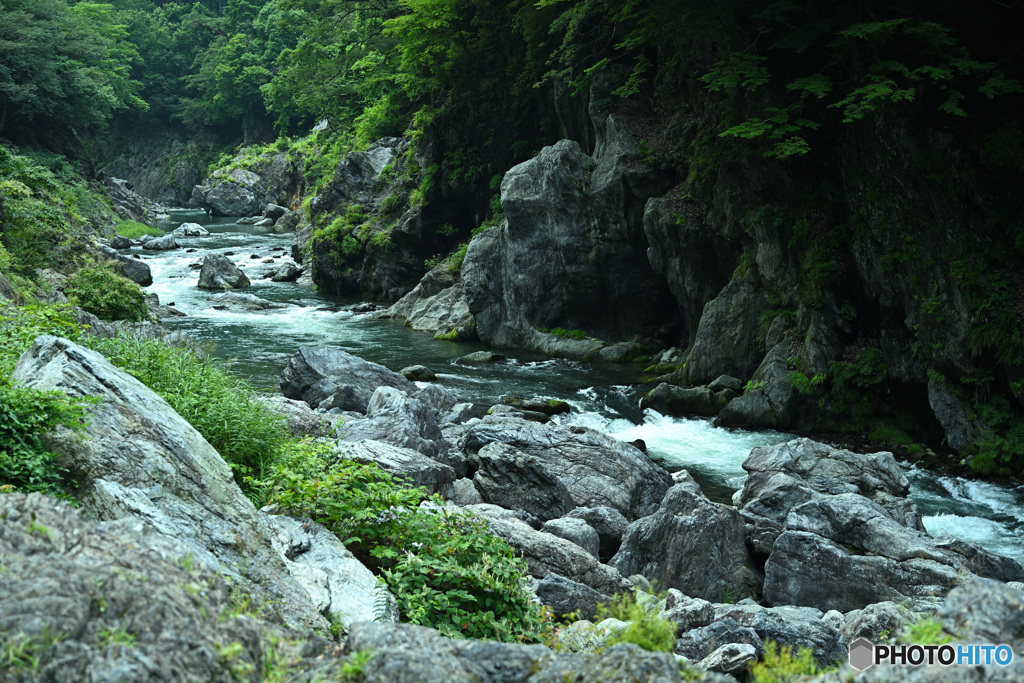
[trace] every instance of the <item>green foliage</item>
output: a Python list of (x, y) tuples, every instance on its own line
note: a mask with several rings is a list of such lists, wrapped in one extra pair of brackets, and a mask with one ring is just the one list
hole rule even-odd
[(995, 392), (986, 401), (976, 404), (977, 417), (989, 428), (987, 434), (975, 444), (977, 451), (971, 460), (972, 468), (984, 474), (998, 473), (1003, 475), (1018, 474), (1024, 470), (1024, 418), (1005, 395)]
[(612, 618), (628, 622), (628, 627), (611, 635), (605, 642), (605, 648), (621, 642), (633, 643), (648, 651), (669, 652), (674, 651), (676, 640), (675, 633), (676, 625), (648, 612), (642, 605), (638, 604), (634, 595), (630, 593), (624, 593), (613, 597), (611, 603), (598, 605), (597, 620)]
[(0, 136), (23, 143), (37, 142), (58, 149), (77, 144), (79, 135), (107, 123), (115, 112), (131, 108), (145, 110), (148, 105), (138, 96), (142, 84), (130, 77), (131, 64), (138, 56), (137, 47), (128, 40), (126, 26), (120, 23), (112, 5), (87, 2), (67, 3), (62, 0), (9, 0), (0, 14), (0, 75)]
[(198, 357), (191, 349), (171, 346), (159, 340), (142, 340), (124, 335), (113, 338), (92, 340), (93, 347), (159, 394), (212, 445), (229, 464), (240, 482), (244, 483), (247, 477), (259, 478), (276, 460), (287, 439), (282, 418), (258, 399), (254, 391), (243, 381), (210, 360)]
[(346, 661), (342, 665), (342, 673), (345, 677), (345, 680), (357, 681), (361, 681), (365, 667), (374, 656), (376, 654), (367, 650), (358, 650), (351, 653)]
[(544, 619), (541, 608), (532, 602), (524, 584), (525, 565), (504, 541), (491, 534), (485, 525), (467, 513), (447, 511), (440, 499), (433, 499), (434, 509), (418, 506), (428, 496), (422, 488), (410, 488), (377, 467), (338, 459), (326, 444), (296, 446), (287, 460), (271, 469), (269, 478), (252, 483), (260, 501), (273, 502), (321, 523), (340, 536), (356, 555), (374, 569), (397, 599), (401, 620), (434, 628), (451, 637), (492, 638), (507, 641), (537, 641), (543, 637)]
[(813, 657), (813, 649), (804, 647), (798, 648), (795, 655), (791, 646), (779, 646), (777, 642), (769, 639), (765, 641), (764, 655), (761, 661), (752, 664), (751, 671), (754, 683), (788, 683), (792, 681), (800, 680), (804, 677), (815, 676), (826, 672), (819, 668)]
[(868, 439), (873, 442), (883, 444), (892, 444), (909, 447), (912, 443), (911, 437), (903, 431), (894, 427), (883, 427), (873, 431), (868, 435)]
[(854, 359), (841, 361), (830, 361), (828, 368), (828, 394), (826, 406), (826, 412), (833, 426), (843, 431), (857, 430), (862, 428), (883, 404), (878, 400), (877, 391), (881, 389), (889, 370), (882, 360), (881, 352), (875, 348), (868, 348), (861, 351)]
[(950, 643), (953, 639), (949, 634), (945, 632), (943, 623), (933, 617), (923, 619), (906, 627), (905, 634), (899, 639), (907, 644), (934, 645), (940, 645)]
[(136, 221), (126, 220), (115, 225), (114, 230), (119, 235), (129, 239), (138, 239), (145, 236), (160, 236), (165, 233), (161, 230)]
[(139, 286), (106, 266), (97, 265), (80, 269), (68, 277), (66, 293), (71, 302), (104, 320), (117, 320), (140, 321), (149, 319), (149, 312), (145, 302), (145, 295)]
[(797, 370), (789, 372), (788, 378), (792, 387), (799, 393), (805, 396), (810, 396), (817, 393), (817, 388), (825, 382), (826, 378), (823, 373), (817, 373), (811, 377)]
[(583, 340), (587, 339), (586, 333), (581, 330), (571, 330), (559, 327), (548, 330), (548, 333), (559, 339), (570, 339)]

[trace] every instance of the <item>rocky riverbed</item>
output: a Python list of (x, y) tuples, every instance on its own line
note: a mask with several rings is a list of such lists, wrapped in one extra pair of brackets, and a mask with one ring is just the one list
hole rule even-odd
[[(710, 501), (685, 470), (669, 475), (633, 446), (586, 427), (537, 422), (515, 407), (479, 418), (442, 385), (417, 382), (336, 348), (306, 347), (294, 353), (281, 377), (279, 405), (294, 430), (328, 434), (344, 457), (375, 464), (446, 496), (448, 504), (472, 511), (526, 559), (534, 593), (556, 612), (594, 617), (595, 605), (622, 591), (635, 591), (648, 610), (676, 624), (676, 653), (648, 653), (626, 644), (595, 653), (621, 623), (576, 621), (559, 630), (550, 647), (444, 640), (428, 629), (372, 621), (383, 597), (372, 576), (328, 530), (278, 510), (256, 510), (242, 494), (221, 457), (157, 395), (95, 353), (66, 340), (42, 336), (18, 363), (15, 378), (36, 387), (99, 397), (84, 434), (55, 434), (52, 445), (78, 477), (77, 507), (36, 495), (6, 494), (0, 497), (0, 545), (3, 549), (0, 620), (7, 647), (36, 662), (36, 670), (5, 669), (14, 680), (167, 680), (259, 680), (272, 665), (296, 681), (335, 676), (362, 651), (375, 653), (360, 674), (368, 681), (423, 680), (676, 680), (681, 663), (710, 677), (732, 674), (742, 678), (769, 641), (810, 648), (821, 665), (844, 659), (848, 643), (859, 636), (879, 640), (926, 616), (935, 615), (951, 635), (1020, 647), (1024, 570), (1015, 562), (963, 541), (928, 536), (908, 492), (908, 480), (890, 453), (858, 454), (802, 439), (754, 450), (744, 463), (749, 478), (732, 505)], [(864, 680), (951, 677), (961, 669), (873, 670)], [(969, 669), (977, 678), (1020, 675), (993, 667)], [(329, 619), (343, 626), (340, 639), (330, 638)]]

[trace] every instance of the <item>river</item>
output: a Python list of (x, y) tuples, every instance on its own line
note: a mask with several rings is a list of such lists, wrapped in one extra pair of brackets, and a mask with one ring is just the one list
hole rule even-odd
[[(413, 332), (400, 323), (373, 319), (370, 314), (353, 312), (356, 302), (324, 296), (311, 287), (262, 279), (265, 274), (290, 258), (291, 235), (267, 235), (250, 226), (234, 225), (234, 219), (211, 218), (202, 213), (174, 212), (171, 220), (158, 226), (169, 231), (184, 222), (197, 222), (212, 232), (209, 237), (177, 238), (182, 248), (165, 252), (136, 251), (150, 267), (155, 281), (147, 290), (158, 294), (162, 303), (172, 303), (188, 316), (170, 319), (166, 324), (187, 331), (215, 356), (232, 361), (233, 369), (261, 390), (277, 393), (280, 372), (299, 345), (332, 345), (395, 370), (418, 363), (431, 368), (458, 399), (489, 406), (507, 395), (552, 398), (568, 401), (573, 413), (555, 419), (598, 429), (624, 440), (644, 439), (651, 458), (669, 470), (688, 469), (711, 499), (728, 503), (734, 491), (742, 487), (745, 474), (741, 466), (752, 448), (788, 440), (792, 435), (769, 431), (750, 432), (714, 428), (709, 420), (666, 417), (638, 409), (643, 387), (635, 386), (636, 368), (628, 364), (604, 364), (554, 359), (523, 352), (505, 352), (508, 361), (484, 366), (463, 366), (452, 362), (458, 357), (487, 347), (479, 343), (439, 341), (425, 333)], [(933, 534), (948, 533), (1024, 562), (1024, 487), (944, 476), (904, 464), (911, 486), (911, 495), (921, 510), (926, 528)], [(215, 293), (198, 289), (198, 265), (206, 253), (227, 254), (253, 281), (248, 293), (289, 306), (284, 309), (249, 313), (213, 309), (209, 301)]]

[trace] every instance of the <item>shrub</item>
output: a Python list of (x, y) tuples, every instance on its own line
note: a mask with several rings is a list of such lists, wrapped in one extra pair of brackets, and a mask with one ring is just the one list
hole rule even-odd
[(904, 643), (910, 644), (931, 645), (943, 645), (951, 642), (952, 638), (949, 634), (945, 632), (943, 623), (933, 617), (923, 619), (906, 627), (905, 633), (901, 639)]
[(145, 236), (160, 236), (164, 234), (162, 230), (146, 225), (140, 222), (130, 220), (126, 220), (117, 224), (114, 228), (115, 232), (119, 235), (129, 239), (138, 239)]
[(304, 445), (296, 447), (288, 460), (275, 466), (269, 478), (252, 484), (262, 502), (274, 502), (321, 523), (338, 535), (354, 553), (377, 573), (396, 598), (401, 621), (429, 626), (450, 637), (490, 638), (506, 641), (541, 641), (547, 621), (541, 607), (533, 602), (524, 586), (525, 565), (505, 542), (491, 534), (485, 525), (467, 513), (449, 513), (436, 498), (434, 510), (417, 506), (428, 494), (421, 488), (411, 488), (375, 466), (334, 459), (327, 445)]
[(605, 648), (621, 642), (633, 643), (648, 651), (673, 652), (676, 642), (674, 624), (647, 611), (642, 605), (638, 604), (633, 594), (625, 593), (614, 597), (610, 603), (598, 605), (597, 616), (599, 620), (611, 618), (629, 622), (628, 627), (611, 635), (605, 642)]
[(104, 320), (117, 320), (140, 321), (148, 319), (149, 312), (145, 302), (145, 295), (137, 284), (105, 267), (95, 266), (82, 268), (69, 277), (65, 292), (73, 303)]
[(81, 402), (72, 400), (60, 392), (45, 392), (14, 384), (8, 377), (0, 378), (0, 487), (13, 486), (16, 490), (45, 493), (65, 497), (70, 484), (66, 477), (67, 471), (57, 463), (57, 455), (46, 448), (42, 436), (60, 425), (77, 428), (83, 425), (84, 415)]
[(258, 401), (251, 387), (208, 359), (199, 358), (191, 349), (172, 346), (160, 340), (141, 340), (125, 335), (109, 339), (93, 339), (90, 344), (114, 363), (140, 380), (163, 398), (209, 442), (230, 465), (238, 480), (244, 485), (247, 477), (262, 477), (269, 466), (275, 462), (287, 439), (282, 417)]

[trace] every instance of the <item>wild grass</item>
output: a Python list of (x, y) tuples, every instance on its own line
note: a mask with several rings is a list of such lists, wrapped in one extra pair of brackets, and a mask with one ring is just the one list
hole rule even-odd
[(229, 464), (243, 488), (246, 477), (259, 479), (278, 458), (281, 450), (288, 441), (282, 418), (257, 400), (255, 393), (247, 383), (207, 358), (200, 358), (191, 349), (172, 346), (159, 340), (141, 340), (125, 335), (109, 339), (94, 340), (91, 345), (115, 364), (136, 377), (163, 398), (209, 442)]
[(164, 234), (162, 230), (144, 224), (140, 222), (129, 220), (125, 220), (118, 224), (114, 228), (115, 232), (119, 235), (129, 239), (138, 239), (145, 236), (160, 236)]

